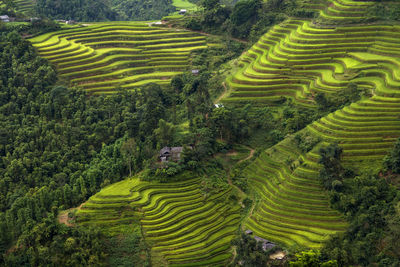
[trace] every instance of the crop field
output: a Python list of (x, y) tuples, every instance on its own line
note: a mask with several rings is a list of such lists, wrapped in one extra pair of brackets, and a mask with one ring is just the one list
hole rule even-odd
[(184, 9), (188, 10), (189, 11), (197, 10), (197, 5), (192, 3), (187, 0), (173, 0), (172, 3), (177, 9), (177, 10)]
[(14, 0), (14, 2), (18, 11), (28, 14), (32, 14), (34, 12), (34, 8), (36, 4), (36, 1), (34, 0)]
[(30, 39), (32, 43), (38, 50), (40, 55), (56, 65), (59, 75), (69, 81), (71, 85), (78, 86), (93, 94), (106, 93), (112, 93), (119, 89), (129, 90), (148, 83), (167, 84), (174, 75), (179, 74), (188, 69), (190, 62), (190, 56), (193, 51), (207, 48), (207, 43), (205, 37), (199, 34), (188, 31), (171, 29), (143, 23), (131, 22), (117, 22), (115, 23), (97, 23), (89, 26), (70, 29), (46, 34)]
[(182, 182), (169, 183), (165, 184), (145, 182), (141, 181), (137, 178), (130, 178), (107, 187), (89, 199), (78, 213), (77, 222), (81, 225), (99, 225), (111, 230), (121, 224), (140, 223), (147, 243), (152, 247), (152, 259), (160, 259), (158, 263), (153, 263), (158, 266), (167, 264), (173, 266), (203, 266), (207, 265), (222, 266), (232, 257), (230, 241), (236, 236), (240, 217), (239, 206), (232, 203), (228, 198), (230, 191), (223, 191), (206, 199), (201, 191), (199, 179), (193, 179)]
[[(358, 19), (372, 2), (342, 0), (330, 2), (329, 8), (321, 9), (320, 14), (325, 19), (313, 21), (290, 19), (272, 28), (246, 53), (240, 58), (240, 70), (226, 81), (232, 89), (230, 96), (221, 101), (234, 104), (249, 103), (262, 105), (267, 104), (274, 104), (284, 98), (291, 98), (296, 104), (312, 109), (316, 107), (314, 98), (317, 93), (334, 94), (346, 88), (351, 83), (357, 84), (358, 88), (369, 92), (361, 100), (316, 121), (303, 130), (308, 136), (318, 137), (322, 142), (310, 152), (304, 153), (295, 150), (296, 145), (290, 137), (262, 153), (260, 157), (245, 170), (253, 188), (262, 200), (253, 213), (245, 222), (245, 226), (265, 238), (291, 246), (319, 247), (329, 235), (346, 230), (346, 224), (340, 214), (329, 207), (329, 201), (318, 180), (319, 167), (318, 160), (318, 148), (322, 145), (337, 142), (343, 149), (342, 157), (345, 163), (355, 167), (380, 162), (400, 135), (400, 27), (396, 25), (360, 25)], [(334, 27), (330, 26), (332, 21), (339, 22), (340, 26)]]
[(245, 170), (245, 174), (251, 181), (251, 186), (260, 197), (261, 201), (253, 213), (245, 222), (245, 227), (254, 231), (257, 235), (289, 247), (297, 247), (320, 248), (330, 235), (344, 231), (347, 225), (340, 213), (329, 208), (329, 198), (322, 188), (318, 179), (318, 166), (315, 161), (313, 152), (304, 154), (297, 150), (293, 140), (286, 139), (277, 145), (265, 151), (250, 165)]

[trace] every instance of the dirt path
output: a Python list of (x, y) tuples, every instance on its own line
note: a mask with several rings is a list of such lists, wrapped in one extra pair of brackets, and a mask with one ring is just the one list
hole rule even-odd
[(81, 205), (75, 208), (73, 208), (60, 212), (60, 214), (58, 216), (58, 221), (60, 224), (64, 224), (70, 227), (74, 226), (74, 224), (69, 221), (68, 215), (70, 212), (74, 210), (78, 211), (82, 208), (85, 203), (82, 203)]
[(238, 164), (245, 161), (250, 159), (254, 156), (255, 150), (249, 147), (246, 147), (250, 149), (250, 153), (249, 156), (244, 159), (240, 160), (237, 164)]
[(216, 104), (220, 102), (228, 93), (228, 90), (225, 82), (222, 82), (223, 88), (224, 86), (224, 91), (214, 102), (214, 104)]

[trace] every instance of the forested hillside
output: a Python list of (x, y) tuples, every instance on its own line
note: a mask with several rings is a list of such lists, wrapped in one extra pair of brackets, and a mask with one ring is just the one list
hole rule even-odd
[(55, 19), (85, 21), (136, 20), (134, 21), (159, 19), (175, 11), (176, 9), (172, 4), (172, 0), (112, 0), (108, 1), (102, 0), (98, 1), (86, 0), (81, 1), (43, 0), (37, 0), (36, 7), (36, 12), (40, 15)]
[[(6, 1), (0, 1), (0, 12), (16, 18), (17, 22), (0, 22), (0, 266), (396, 266), (400, 265), (400, 104), (400, 5), (398, 1), (309, 0), (171, 1), (136, 0), (72, 1)], [(77, 20), (75, 25), (59, 24), (52, 19)], [(187, 15), (176, 15), (176, 8), (188, 8)], [(160, 20), (164, 15), (162, 22), (133, 22), (128, 20)]]

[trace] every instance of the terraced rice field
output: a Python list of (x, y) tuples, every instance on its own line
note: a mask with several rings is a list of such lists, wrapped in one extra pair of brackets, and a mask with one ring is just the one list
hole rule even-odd
[(182, 9), (185, 9), (189, 11), (193, 11), (197, 10), (197, 5), (192, 3), (187, 0), (173, 0), (172, 3), (177, 9), (178, 11)]
[(29, 14), (33, 14), (36, 3), (36, 1), (34, 0), (14, 0), (14, 2), (16, 6), (18, 11), (22, 12), (29, 15)]
[(203, 266), (207, 265), (218, 266), (224, 265), (232, 256), (230, 252), (230, 242), (236, 235), (240, 218), (239, 207), (230, 203), (228, 199), (229, 191), (225, 191), (206, 199), (200, 191), (200, 179), (192, 179), (184, 182), (163, 184), (143, 182), (136, 178), (131, 178), (107, 187), (90, 199), (79, 212), (77, 220), (82, 225), (100, 225), (106, 227), (111, 227), (134, 222), (140, 222), (146, 241), (152, 248), (152, 258), (162, 258), (165, 264), (173, 266)]
[(193, 51), (207, 48), (206, 40), (204, 36), (189, 31), (177, 30), (141, 23), (129, 22), (125, 23), (110, 23), (98, 24), (50, 33), (36, 37), (30, 40), (39, 51), (40, 55), (56, 65), (60, 76), (70, 81), (71, 85), (78, 86), (93, 94), (104, 93), (111, 93), (118, 89), (129, 90), (148, 83), (167, 84), (173, 76), (181, 73), (187, 69), (190, 63), (190, 56)]
[[(273, 103), (283, 97), (291, 98), (299, 105), (311, 108), (315, 107), (314, 97), (316, 93), (333, 94), (347, 87), (350, 82), (370, 92), (371, 96), (363, 99), (331, 114), (309, 125), (304, 131), (309, 135), (320, 138), (325, 144), (337, 141), (343, 149), (343, 161), (356, 167), (366, 163), (381, 161), (400, 134), (400, 27), (385, 25), (349, 25), (332, 28), (323, 27), (310, 21), (304, 21), (292, 19), (274, 27), (259, 40), (241, 59), (241, 69), (227, 81), (232, 89), (232, 94), (222, 102), (239, 104), (245, 102), (264, 104)], [(319, 166), (317, 148), (306, 154), (301, 153), (292, 148), (296, 146), (289, 138), (266, 151), (244, 171), (255, 189), (262, 198), (262, 202), (245, 224), (249, 228), (262, 237), (291, 246), (320, 247), (328, 235), (345, 229), (346, 225), (340, 215), (329, 207), (328, 199), (318, 181)], [(363, 1), (332, 1), (330, 8), (321, 11), (322, 16), (331, 16), (330, 20), (345, 20), (349, 17), (358, 17), (354, 12), (361, 12), (372, 3)]]
[(245, 227), (254, 231), (257, 235), (289, 247), (298, 246), (312, 248), (320, 248), (330, 235), (344, 231), (347, 225), (340, 213), (329, 208), (329, 198), (322, 188), (318, 179), (319, 167), (316, 163), (316, 155), (312, 152), (305, 155), (295, 149), (296, 145), (287, 138), (285, 141), (264, 152), (250, 165), (245, 170), (245, 175), (250, 179), (252, 187), (262, 200), (251, 216), (245, 221)]

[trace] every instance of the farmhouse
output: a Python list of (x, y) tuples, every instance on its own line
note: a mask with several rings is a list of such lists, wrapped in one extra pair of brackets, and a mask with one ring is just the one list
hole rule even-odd
[(160, 158), (161, 162), (166, 162), (171, 161), (171, 160), (176, 162), (180, 160), (180, 157), (183, 150), (183, 147), (168, 147), (166, 146), (160, 150)]
[(264, 251), (270, 250), (271, 249), (275, 247), (276, 245), (273, 243), (267, 240), (257, 236), (254, 236), (254, 238), (257, 242), (261, 242), (262, 243), (262, 247)]
[(1, 16), (0, 17), (0, 21), (5, 22), (10, 22), (10, 17), (7, 15), (3, 15)]
[(181, 9), (179, 12), (180, 15), (183, 15), (187, 13), (187, 10), (185, 9)]
[[(267, 240), (260, 237), (254, 235), (253, 237), (257, 242), (261, 242), (262, 243), (262, 247), (264, 251), (270, 250), (271, 249), (277, 246), (273, 243)], [(252, 235), (253, 233), (254, 232), (250, 230), (246, 230), (245, 233), (248, 235)]]

